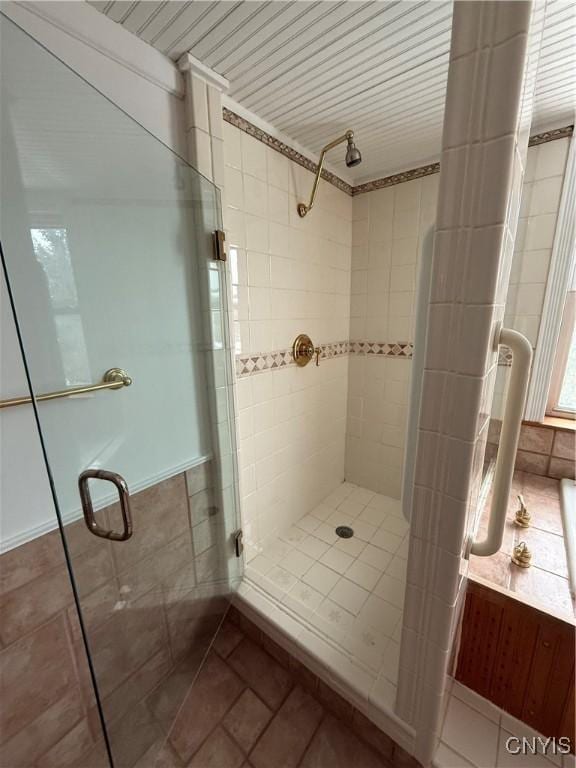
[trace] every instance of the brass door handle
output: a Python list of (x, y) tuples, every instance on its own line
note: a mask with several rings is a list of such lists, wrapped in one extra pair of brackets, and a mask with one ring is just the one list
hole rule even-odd
[[(133, 531), (130, 504), (130, 496), (127, 484), (123, 477), (117, 473), (101, 469), (88, 469), (80, 474), (78, 484), (84, 518), (88, 530), (96, 536), (115, 541), (125, 541), (132, 537)], [(123, 523), (123, 531), (120, 533), (102, 528), (96, 521), (88, 483), (90, 479), (102, 479), (113, 483), (118, 491)]]

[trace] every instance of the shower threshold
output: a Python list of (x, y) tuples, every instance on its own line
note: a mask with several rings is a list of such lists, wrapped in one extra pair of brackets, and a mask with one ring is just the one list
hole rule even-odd
[[(346, 482), (328, 495), (318, 506), (269, 543), (248, 562), (237, 596), (237, 607), (287, 650), (357, 706), (402, 746), (410, 750), (411, 739), (394, 714), (406, 573), (409, 527), (402, 515), (399, 501)], [(340, 527), (352, 528), (352, 536), (345, 530), (345, 539), (335, 531)]]

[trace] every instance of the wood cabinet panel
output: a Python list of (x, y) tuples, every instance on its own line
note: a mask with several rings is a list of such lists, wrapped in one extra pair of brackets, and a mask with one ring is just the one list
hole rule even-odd
[(512, 597), (470, 580), (466, 597), (456, 675), (456, 679), (546, 736), (569, 736), (574, 746), (574, 685), (575, 663), (575, 627)]

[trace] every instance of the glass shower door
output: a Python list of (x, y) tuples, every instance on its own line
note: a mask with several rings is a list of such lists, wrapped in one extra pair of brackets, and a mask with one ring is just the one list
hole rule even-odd
[[(1, 238), (5, 274), (34, 402), (6, 406), (35, 411), (86, 640), (110, 760), (117, 766), (130, 766), (164, 748), (176, 713), (184, 700), (222, 618), (242, 568), (235, 546), (239, 523), (231, 365), (224, 270), (212, 253), (213, 232), (221, 228), (219, 190), (1, 14)], [(15, 400), (31, 393), (13, 392)], [(53, 392), (66, 396), (44, 399)]]

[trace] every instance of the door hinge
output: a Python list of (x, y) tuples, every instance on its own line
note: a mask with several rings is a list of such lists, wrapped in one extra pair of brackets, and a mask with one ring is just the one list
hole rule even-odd
[(236, 557), (240, 558), (244, 550), (243, 537), (243, 533), (241, 529), (234, 534), (234, 541), (235, 553)]
[(226, 251), (225, 246), (225, 235), (224, 231), (220, 230), (215, 230), (213, 234), (213, 249), (214, 253), (213, 258), (220, 261), (226, 261), (227, 259)]

